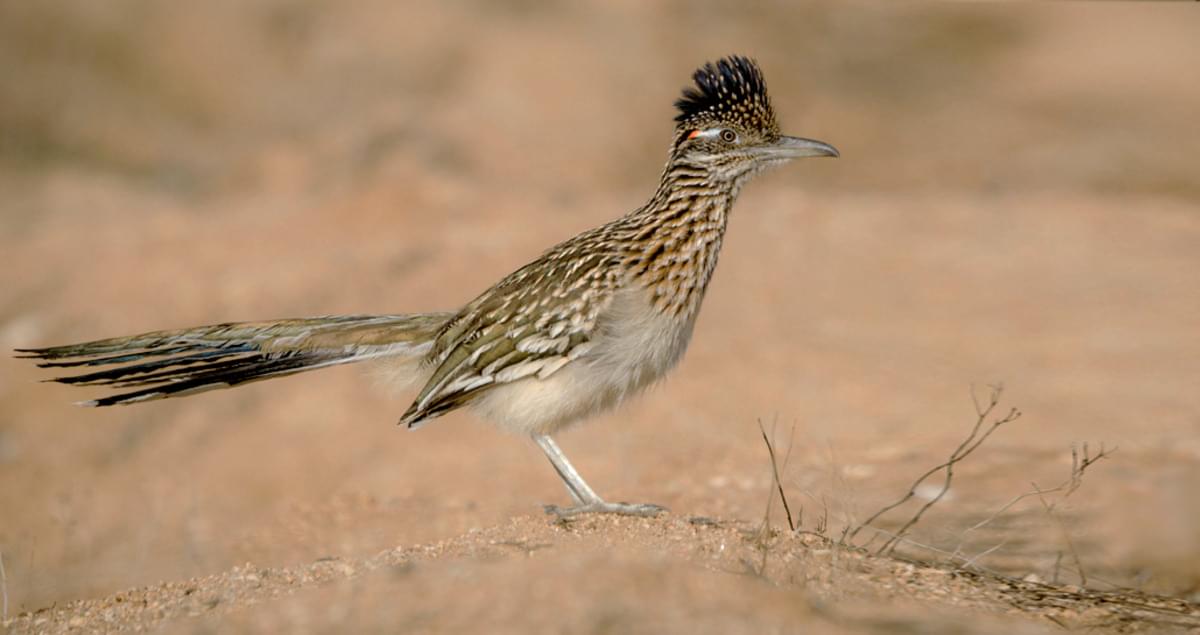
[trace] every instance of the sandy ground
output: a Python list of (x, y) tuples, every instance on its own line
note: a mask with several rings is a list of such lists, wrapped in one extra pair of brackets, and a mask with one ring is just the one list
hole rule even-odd
[[(555, 242), (637, 206), (653, 188), (670, 132), (671, 103), (696, 63), (738, 50), (762, 62), (785, 130), (837, 144), (842, 159), (789, 166), (754, 183), (742, 196), (689, 353), (672, 378), (637, 401), (562, 436), (562, 446), (605, 497), (665, 504), (672, 514), (656, 520), (591, 518), (561, 526), (540, 515), (540, 504), (567, 502), (556, 477), (534, 446), (458, 412), (412, 434), (393, 426), (412, 394), (389, 391), (370, 369), (342, 368), (180, 400), (98, 411), (71, 407), (88, 392), (36, 381), (48, 375), (17, 359), (0, 360), (0, 542), (7, 630), (344, 631), (777, 632), (1036, 632), (1081, 627), (1135, 631), (1197, 627), (1200, 596), (1200, 192), (1195, 33), (1189, 6), (806, 6), (566, 5), (220, 2), (189, 8), (171, 2), (0, 4), (0, 254), (0, 347), (34, 346), (226, 320), (453, 308)], [(956, 468), (951, 489), (889, 558), (873, 555), (886, 535), (864, 530), (851, 545), (837, 540), (950, 454), (976, 420), (970, 392), (1003, 382), (1001, 409), (1023, 411)], [(766, 533), (761, 526), (775, 488), (759, 421), (789, 455), (780, 480), (801, 532), (788, 531), (776, 493)], [(1021, 497), (1070, 479), (1072, 447), (1117, 450), (1088, 469), (1077, 489)], [(928, 486), (877, 525), (892, 532), (938, 490)]]

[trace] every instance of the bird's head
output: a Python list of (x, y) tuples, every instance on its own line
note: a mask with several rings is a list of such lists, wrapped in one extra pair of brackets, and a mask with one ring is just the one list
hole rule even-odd
[(672, 159), (702, 167), (713, 178), (724, 181), (738, 182), (766, 168), (800, 157), (837, 157), (840, 153), (832, 146), (821, 141), (781, 135), (769, 98), (761, 70), (753, 60), (739, 56), (731, 56), (699, 68), (693, 75), (695, 86), (686, 88), (674, 105), (679, 111), (672, 154)]

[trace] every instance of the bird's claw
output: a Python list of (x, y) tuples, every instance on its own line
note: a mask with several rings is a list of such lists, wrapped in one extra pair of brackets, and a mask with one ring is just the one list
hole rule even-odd
[(558, 520), (564, 520), (587, 514), (612, 514), (645, 517), (653, 517), (669, 511), (664, 507), (656, 504), (642, 503), (633, 504), (629, 503), (610, 503), (601, 501), (569, 507), (560, 507), (556, 505), (544, 505), (544, 512), (556, 516)]

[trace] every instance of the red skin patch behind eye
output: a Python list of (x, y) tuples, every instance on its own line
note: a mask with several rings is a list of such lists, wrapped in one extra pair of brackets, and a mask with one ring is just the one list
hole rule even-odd
[(688, 134), (687, 139), (689, 140), (694, 138), (700, 134), (702, 132), (699, 130), (693, 130)]

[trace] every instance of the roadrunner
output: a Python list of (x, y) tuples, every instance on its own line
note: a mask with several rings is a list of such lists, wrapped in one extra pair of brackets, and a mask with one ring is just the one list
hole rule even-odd
[(17, 350), (43, 367), (90, 370), (52, 380), (60, 383), (131, 390), (81, 403), (86, 406), (121, 405), (192, 394), (347, 363), (384, 359), (402, 369), (401, 378), (424, 384), (398, 423), (413, 428), (466, 405), (506, 430), (533, 437), (565, 484), (575, 506), (547, 509), (562, 516), (591, 512), (652, 515), (664, 509), (655, 505), (604, 502), (583, 479), (550, 436), (569, 425), (610, 408), (664, 376), (678, 362), (688, 344), (704, 294), (716, 265), (731, 208), (743, 184), (762, 170), (799, 157), (838, 157), (837, 149), (823, 142), (781, 135), (758, 64), (737, 55), (701, 67), (675, 104), (678, 111), (669, 156), (657, 190), (646, 204), (624, 216), (562, 242), (503, 279), (456, 312), (391, 315), (342, 316), (236, 323), (155, 332), (72, 345)]

